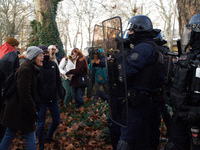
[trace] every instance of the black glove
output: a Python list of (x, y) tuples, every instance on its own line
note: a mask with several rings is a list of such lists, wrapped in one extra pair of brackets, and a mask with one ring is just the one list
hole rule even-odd
[(121, 39), (121, 37), (117, 37), (116, 40), (117, 44), (117, 48), (120, 49), (122, 48), (122, 40), (123, 40), (124, 48), (130, 48), (130, 44), (131, 44), (129, 39), (125, 39)]
[(37, 122), (38, 122), (39, 118), (39, 116), (35, 113), (33, 116), (34, 121)]
[(131, 44), (129, 39), (123, 39), (124, 44), (124, 48), (126, 48), (130, 49), (130, 44)]
[(188, 123), (195, 123), (200, 121), (200, 107), (190, 106), (186, 106), (184, 105), (180, 108), (179, 113), (179, 117), (184, 121)]

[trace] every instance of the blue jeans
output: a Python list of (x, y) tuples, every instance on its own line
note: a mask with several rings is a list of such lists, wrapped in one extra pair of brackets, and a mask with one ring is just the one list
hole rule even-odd
[[(5, 134), (1, 142), (0, 146), (0, 150), (8, 150), (11, 144), (13, 139), (15, 138), (18, 131), (16, 130), (10, 129), (12, 128), (7, 127), (6, 130)], [(36, 142), (35, 131), (31, 132), (28, 132), (24, 133), (26, 144), (26, 149), (29, 150), (36, 150)]]
[(37, 128), (37, 135), (39, 143), (39, 147), (42, 148), (44, 148), (44, 129), (46, 114), (47, 108), (49, 108), (52, 118), (52, 122), (47, 133), (46, 138), (46, 139), (50, 140), (52, 137), (54, 132), (57, 128), (57, 127), (60, 123), (60, 112), (59, 108), (58, 101), (52, 101), (54, 102), (42, 103), (40, 105), (40, 110), (37, 112), (39, 117)]
[(78, 108), (85, 104), (83, 98), (85, 92), (85, 88), (81, 88), (73, 87), (74, 94), (75, 104), (77, 108)]

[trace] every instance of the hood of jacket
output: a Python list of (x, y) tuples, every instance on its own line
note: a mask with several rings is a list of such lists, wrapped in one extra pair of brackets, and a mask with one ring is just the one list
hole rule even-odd
[(13, 47), (9, 44), (8, 43), (4, 43), (4, 44), (0, 46), (0, 59), (6, 54), (15, 50), (14, 47)]

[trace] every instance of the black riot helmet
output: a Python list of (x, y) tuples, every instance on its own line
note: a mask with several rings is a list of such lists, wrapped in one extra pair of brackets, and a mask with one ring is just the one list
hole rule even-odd
[[(146, 38), (153, 38), (157, 36), (157, 34), (161, 31), (159, 30), (153, 29), (153, 26), (151, 21), (150, 18), (144, 15), (139, 15), (132, 17), (128, 22), (128, 24), (126, 28), (125, 29), (125, 30), (123, 37), (126, 38), (127, 36), (132, 44), (136, 44), (139, 40)], [(132, 30), (134, 31), (134, 34), (130, 34), (131, 29)]]
[(150, 18), (144, 15), (138, 15), (133, 17), (128, 21), (128, 22), (127, 30), (134, 30), (136, 32), (148, 32), (152, 30), (153, 28), (151, 20), (149, 19)]
[(188, 25), (187, 23), (184, 27), (182, 38), (182, 45), (185, 46), (185, 51), (186, 51), (188, 47), (192, 45), (196, 39), (199, 41), (200, 35), (200, 14), (198, 14), (194, 15), (190, 20)]
[(136, 32), (148, 32), (152, 30), (153, 28), (151, 20), (149, 19), (150, 18), (144, 15), (139, 15), (132, 17), (128, 22), (126, 29), (125, 27), (124, 38), (125, 38), (126, 36), (127, 38), (130, 30), (134, 30)]

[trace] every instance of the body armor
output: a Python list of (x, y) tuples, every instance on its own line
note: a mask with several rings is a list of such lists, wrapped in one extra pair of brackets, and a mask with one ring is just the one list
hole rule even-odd
[(174, 75), (172, 88), (170, 90), (170, 96), (171, 102), (173, 106), (175, 109), (179, 109), (183, 104), (193, 106), (197, 104), (200, 105), (200, 99), (198, 91), (200, 91), (200, 78), (196, 77), (196, 71), (199, 66), (200, 62), (200, 50), (192, 51), (191, 49), (190, 53), (182, 55), (181, 56), (177, 64), (174, 69)]
[(164, 58), (163, 54), (159, 51), (160, 49), (160, 48), (157, 44), (152, 42), (147, 42), (153, 46), (155, 53), (155, 62), (151, 64), (147, 65), (141, 70), (136, 74), (133, 76), (131, 80), (132, 80), (130, 87), (141, 87), (147, 89), (153, 90), (157, 90), (157, 89), (161, 88), (162, 75), (164, 62)]

